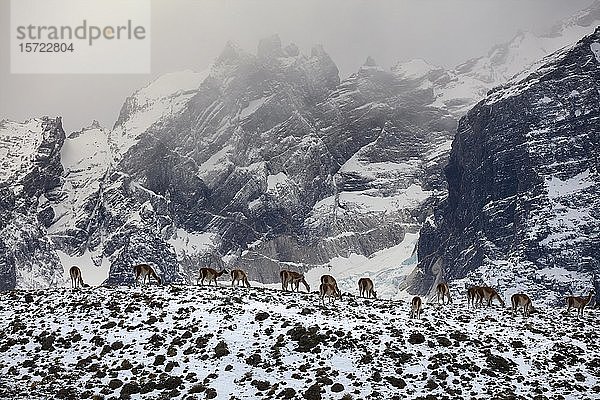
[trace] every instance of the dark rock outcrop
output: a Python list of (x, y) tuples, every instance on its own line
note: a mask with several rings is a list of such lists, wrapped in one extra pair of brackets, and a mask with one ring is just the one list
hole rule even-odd
[(600, 28), (594, 34), (544, 59), (530, 71), (517, 76), (507, 84), (491, 91), (486, 98), (461, 119), (445, 172), (448, 183), (448, 198), (436, 209), (434, 219), (423, 228), (419, 244), (419, 268), (412, 278), (415, 291), (429, 290), (440, 279), (454, 280), (467, 277), (476, 282), (481, 281), (508, 290), (517, 283), (547, 289), (558, 296), (571, 291), (578, 292), (599, 285), (596, 275), (600, 270), (600, 123)]

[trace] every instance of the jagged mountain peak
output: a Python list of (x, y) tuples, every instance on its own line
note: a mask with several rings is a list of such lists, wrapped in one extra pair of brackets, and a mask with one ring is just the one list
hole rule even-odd
[(363, 66), (370, 67), (374, 67), (378, 66), (377, 62), (370, 56), (369, 55), (363, 64)]
[(259, 42), (257, 50), (257, 56), (261, 58), (268, 58), (281, 57), (285, 56), (282, 46), (281, 40), (278, 34), (274, 34), (264, 38), (262, 38)]
[(237, 64), (242, 60), (248, 58), (249, 54), (233, 41), (227, 41), (223, 49), (220, 54), (215, 61), (215, 66), (233, 65)]

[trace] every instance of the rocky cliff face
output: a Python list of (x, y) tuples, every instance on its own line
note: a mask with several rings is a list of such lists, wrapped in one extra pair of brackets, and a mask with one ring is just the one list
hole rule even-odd
[(594, 34), (544, 59), (531, 69), (518, 75), (505, 85), (495, 89), (461, 120), (445, 172), (448, 183), (448, 198), (436, 209), (434, 218), (422, 230), (419, 245), (419, 267), (413, 277), (417, 289), (426, 290), (439, 280), (467, 278), (472, 281), (494, 284), (507, 293), (526, 288), (533, 294), (539, 289), (556, 294), (549, 301), (559, 301), (560, 295), (569, 292), (580, 293), (600, 284), (596, 276), (600, 268), (600, 166), (598, 156), (600, 149), (600, 28)]
[(3, 172), (0, 181), (0, 290), (13, 289), (18, 282), (24, 287), (34, 287), (43, 282), (43, 287), (47, 281), (54, 285), (62, 281), (62, 267), (45, 232), (55, 217), (54, 210), (40, 203), (39, 199), (51, 198), (54, 190), (60, 186), (63, 172), (60, 160), (60, 150), (65, 139), (60, 118), (55, 120), (44, 118), (30, 120), (20, 124), (8, 121), (0, 121), (0, 167)]
[[(24, 174), (7, 162), (1, 166), (7, 172), (2, 195), (3, 240), (0, 244), (0, 270), (5, 270), (4, 288), (42, 286), (66, 282), (58, 266), (79, 265), (95, 283), (123, 284), (132, 282), (131, 265), (140, 262), (153, 263), (166, 282), (194, 282), (199, 267), (206, 264), (243, 266), (254, 279), (266, 282), (276, 281), (280, 268), (320, 271), (332, 267), (354, 285), (355, 275), (368, 273), (388, 287), (383, 291), (393, 296), (408, 272), (417, 264), (414, 250), (419, 231), (437, 199), (447, 193), (443, 171), (459, 118), (489, 90), (538, 57), (584, 35), (598, 18), (594, 8), (558, 25), (547, 37), (522, 34), (506, 45), (497, 46), (487, 55), (447, 71), (418, 60), (398, 65), (386, 72), (371, 58), (353, 75), (340, 81), (336, 66), (320, 45), (303, 55), (295, 45), (283, 45), (276, 35), (261, 41), (253, 55), (229, 43), (207, 71), (166, 74), (128, 97), (112, 130), (95, 124), (43, 146), (46, 128), (6, 122), (0, 135), (13, 137), (4, 145), (7, 154), (52, 154), (40, 164), (29, 163)], [(41, 258), (31, 265), (30, 249)], [(36, 244), (17, 251), (25, 243)], [(44, 271), (35, 266), (47, 265)]]

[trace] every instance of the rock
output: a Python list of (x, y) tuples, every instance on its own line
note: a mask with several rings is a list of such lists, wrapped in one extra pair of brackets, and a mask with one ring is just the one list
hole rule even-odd
[(111, 389), (115, 390), (122, 386), (123, 385), (123, 381), (119, 380), (121, 379), (111, 379), (108, 384), (108, 387)]
[(270, 317), (269, 313), (265, 312), (258, 312), (255, 317), (255, 320), (258, 321), (263, 321)]
[(220, 358), (229, 354), (230, 354), (228, 347), (226, 342), (222, 341), (220, 341), (217, 345), (214, 350), (215, 356), (215, 358)]
[(344, 386), (342, 384), (338, 383), (334, 383), (331, 387), (331, 391), (335, 393), (338, 393), (343, 391), (344, 390)]
[(122, 386), (120, 396), (122, 397), (131, 396), (129, 395), (140, 393), (140, 389), (139, 385), (135, 382), (127, 382)]
[(420, 344), (425, 342), (425, 337), (419, 332), (412, 332), (409, 337), (408, 340), (409, 343), (414, 344)]
[(406, 387), (406, 382), (401, 378), (400, 377), (386, 376), (385, 379), (390, 385), (397, 388), (402, 389)]
[(321, 388), (319, 384), (313, 384), (304, 392), (303, 397), (307, 400), (320, 400), (322, 399), (321, 392)]

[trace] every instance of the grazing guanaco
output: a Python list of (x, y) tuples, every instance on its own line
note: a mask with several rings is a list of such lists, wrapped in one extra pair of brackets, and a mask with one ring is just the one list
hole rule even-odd
[(283, 270), (280, 272), (280, 276), (282, 283), (282, 290), (287, 292), (288, 285), (291, 284), (291, 291), (293, 292), (295, 287), (297, 292), (299, 290), (299, 286), (302, 282), (306, 288), (307, 292), (310, 292), (310, 288), (304, 277), (304, 275), (297, 272), (287, 270)]
[(204, 285), (205, 278), (208, 282), (209, 287), (212, 281), (216, 287), (217, 285), (217, 279), (224, 274), (228, 272), (225, 268), (219, 272), (212, 268), (204, 267), (200, 269), (200, 273), (198, 278), (197, 281), (197, 285), (199, 281), (201, 285)]
[(479, 303), (482, 304), (481, 303), (484, 299), (487, 300), (487, 307), (491, 306), (494, 299), (497, 299), (503, 307), (505, 307), (505, 303), (501, 297), (499, 295), (496, 290), (490, 287), (479, 287), (477, 291), (479, 299)]
[(80, 268), (76, 266), (72, 266), (70, 269), (69, 273), (70, 275), (72, 288), (76, 288), (80, 286), (83, 287), (89, 287), (89, 285), (85, 284), (82, 278), (82, 274)]
[(326, 295), (329, 299), (329, 303), (334, 303), (335, 305), (335, 299), (337, 298), (341, 298), (341, 295), (339, 290), (337, 287), (330, 283), (321, 283), (320, 288), (320, 298), (324, 306), (325, 302), (324, 299)]
[(374, 290), (374, 286), (372, 280), (369, 278), (360, 278), (358, 282), (359, 292), (359, 296), (364, 297), (370, 298), (371, 296), (374, 298), (378, 298), (376, 297), (376, 293)]
[(532, 302), (528, 295), (524, 294), (514, 294), (511, 296), (512, 310), (512, 315), (514, 316), (518, 308), (522, 307), (524, 317), (528, 317), (532, 309)]
[(419, 296), (415, 296), (412, 300), (411, 305), (411, 310), (410, 317), (411, 319), (417, 317), (415, 318), (419, 319), (422, 311), (422, 301), (420, 297)]
[(334, 286), (338, 294), (338, 297), (341, 299), (342, 294), (338, 287), (336, 279), (333, 276), (329, 275), (322, 275), (321, 278), (321, 283), (330, 284)]
[(235, 269), (231, 271), (232, 285), (233, 287), (236, 282), (238, 286), (241, 282), (243, 286), (248, 287), (249, 289), (250, 285), (246, 272), (240, 269)]
[(452, 302), (449, 287), (447, 283), (439, 283), (436, 288), (437, 296), (437, 302), (439, 303), (441, 298), (443, 304), (445, 304), (445, 300), (447, 296), (448, 302), (450, 305)]
[(566, 303), (568, 307), (567, 310), (567, 315), (572, 307), (577, 309), (577, 317), (582, 316), (583, 318), (583, 312), (586, 305), (590, 302), (592, 298), (595, 293), (595, 289), (591, 289), (587, 297), (581, 296), (580, 297), (574, 296), (570, 296), (566, 297)]
[(154, 278), (159, 286), (162, 284), (161, 278), (156, 274), (154, 270), (150, 265), (146, 264), (140, 264), (133, 267), (135, 278), (135, 286), (137, 286), (140, 276), (142, 279), (142, 285), (146, 284), (146, 278), (148, 279), (148, 283), (150, 283), (150, 278)]

